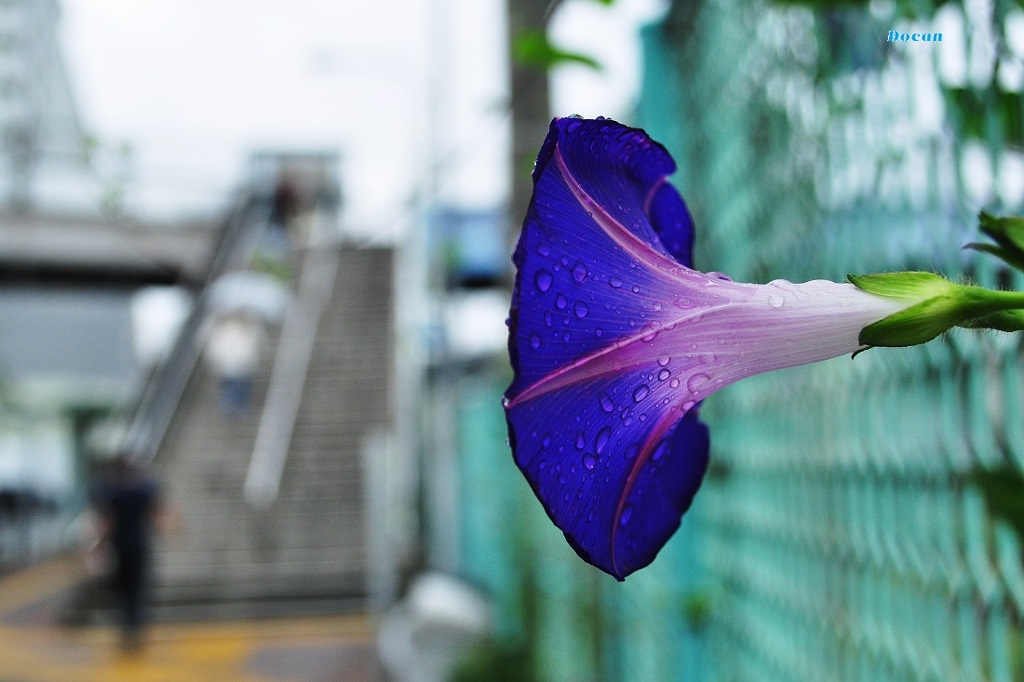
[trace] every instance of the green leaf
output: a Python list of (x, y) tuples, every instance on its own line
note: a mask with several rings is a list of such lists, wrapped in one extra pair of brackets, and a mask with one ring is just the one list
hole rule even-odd
[(556, 66), (567, 64), (578, 64), (592, 69), (600, 73), (603, 69), (602, 65), (595, 59), (588, 55), (564, 50), (552, 44), (543, 30), (537, 29), (532, 29), (519, 34), (514, 38), (512, 50), (515, 61), (522, 65), (546, 71)]
[(971, 243), (966, 247), (996, 255), (1010, 265), (1024, 272), (1024, 218), (1018, 217), (996, 217), (982, 210), (979, 214), (979, 228), (981, 232), (995, 241), (999, 246)]

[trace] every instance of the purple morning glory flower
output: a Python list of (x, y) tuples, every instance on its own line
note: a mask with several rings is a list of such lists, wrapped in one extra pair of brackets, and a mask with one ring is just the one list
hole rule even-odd
[(555, 524), (582, 558), (620, 580), (650, 563), (677, 528), (700, 484), (708, 463), (709, 434), (698, 418), (699, 402), (721, 387), (758, 373), (823, 360), (859, 350), (861, 329), (909, 307), (909, 301), (865, 292), (851, 284), (827, 282), (747, 284), (692, 269), (693, 222), (683, 200), (665, 178), (676, 169), (668, 152), (643, 132), (606, 119), (587, 120), (568, 118), (553, 120), (533, 172), (535, 191), (513, 260), (518, 268), (511, 307), (509, 348), (515, 375), (504, 398), (514, 458)]

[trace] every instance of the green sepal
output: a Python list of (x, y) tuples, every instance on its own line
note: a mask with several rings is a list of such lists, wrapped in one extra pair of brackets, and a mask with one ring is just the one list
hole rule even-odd
[(847, 275), (849, 281), (862, 290), (880, 296), (902, 300), (919, 300), (932, 297), (952, 294), (959, 286), (936, 274), (927, 272), (908, 271), (904, 272), (880, 273), (861, 275)]
[(984, 328), (1007, 332), (1013, 332), (1024, 331), (1024, 310), (1009, 310), (999, 312), (986, 316), (972, 320), (967, 323), (960, 325), (969, 328)]
[(961, 324), (965, 321), (959, 310), (955, 296), (936, 296), (911, 306), (870, 325), (862, 329), (858, 337), (859, 344), (870, 346), (903, 347), (925, 343), (935, 338), (954, 326)]

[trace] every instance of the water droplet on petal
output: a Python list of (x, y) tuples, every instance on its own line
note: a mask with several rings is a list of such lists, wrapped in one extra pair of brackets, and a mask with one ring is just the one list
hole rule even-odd
[(550, 255), (551, 253), (550, 247), (546, 244), (541, 243), (537, 247), (537, 253), (540, 255), (545, 257)]
[(609, 395), (605, 393), (600, 396), (600, 405), (603, 411), (607, 413), (611, 413), (615, 411), (615, 404), (612, 400)]
[(584, 455), (582, 462), (586, 469), (591, 470), (596, 466), (597, 460), (595, 456), (589, 453)]
[(577, 434), (576, 441), (576, 448), (582, 450), (585, 446), (585, 435), (582, 430), (579, 430)]
[(633, 393), (633, 398), (634, 402), (638, 403), (647, 397), (650, 391), (649, 387), (645, 384), (636, 388)]
[(670, 388), (674, 388), (673, 389), (677, 388), (680, 384), (680, 380), (677, 378), (673, 378), (669, 383)]
[(595, 440), (595, 450), (598, 455), (602, 454), (610, 439), (611, 433), (611, 428), (606, 426), (600, 429)]
[(540, 269), (535, 276), (535, 283), (538, 290), (543, 293), (549, 290), (553, 281), (553, 276), (551, 272), (545, 269)]
[(559, 293), (556, 297), (555, 302), (556, 307), (560, 310), (564, 310), (568, 305), (568, 300), (564, 294)]
[(564, 342), (568, 343), (571, 337), (570, 333), (567, 331), (565, 332), (564, 332), (562, 337), (563, 341)]
[(783, 296), (778, 294), (771, 294), (768, 298), (768, 303), (770, 307), (775, 308), (779, 308), (783, 307), (785, 300)]
[(640, 447), (638, 443), (632, 443), (625, 449), (624, 454), (624, 458), (628, 460), (632, 459), (638, 454)]
[(665, 368), (664, 368), (659, 371), (658, 376), (658, 381), (664, 381), (668, 379), (671, 374), (671, 371)]
[(632, 292), (635, 293), (639, 293), (640, 289), (639, 286), (635, 285), (633, 285), (631, 289)]
[(551, 442), (551, 437), (550, 433), (547, 433), (543, 436), (542, 441), (542, 446), (545, 448), (549, 447)]
[(696, 373), (687, 380), (687, 388), (692, 393), (697, 393), (702, 386), (710, 379), (709, 375), (702, 373)]
[(530, 337), (530, 343), (531, 347), (535, 350), (539, 349), (541, 345), (541, 337), (535, 332), (531, 332)]
[(589, 310), (586, 304), (582, 301), (577, 301), (574, 306), (574, 312), (576, 316), (581, 319), (587, 316)]
[(666, 367), (669, 363), (671, 359), (670, 357), (662, 357), (657, 360), (658, 365), (662, 367)]
[(551, 327), (553, 323), (553, 317), (549, 311), (544, 311), (544, 321), (546, 326)]
[(657, 461), (661, 459), (669, 450), (669, 439), (664, 439), (659, 442), (654, 451), (651, 458), (653, 461)]
[(603, 330), (600, 328), (596, 328), (595, 331), (595, 336), (599, 337), (600, 339), (603, 335)]
[(626, 505), (622, 512), (620, 519), (620, 525), (625, 526), (629, 521), (631, 517), (633, 510), (633, 505), (629, 504), (631, 505)]
[(586, 266), (580, 262), (578, 260), (573, 267), (572, 274), (574, 281), (579, 284), (584, 283), (587, 278), (588, 274)]
[(623, 281), (617, 277), (613, 276), (609, 278), (609, 285), (613, 288), (617, 289), (623, 287)]

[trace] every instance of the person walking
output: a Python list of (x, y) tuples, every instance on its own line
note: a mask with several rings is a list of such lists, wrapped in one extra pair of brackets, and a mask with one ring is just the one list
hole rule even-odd
[(100, 521), (100, 532), (112, 553), (113, 563), (113, 587), (118, 600), (123, 648), (128, 651), (136, 650), (141, 646), (145, 622), (146, 595), (151, 571), (154, 529), (161, 504), (161, 496), (158, 481), (128, 455), (123, 453), (113, 463), (96, 484), (93, 491), (93, 503)]

